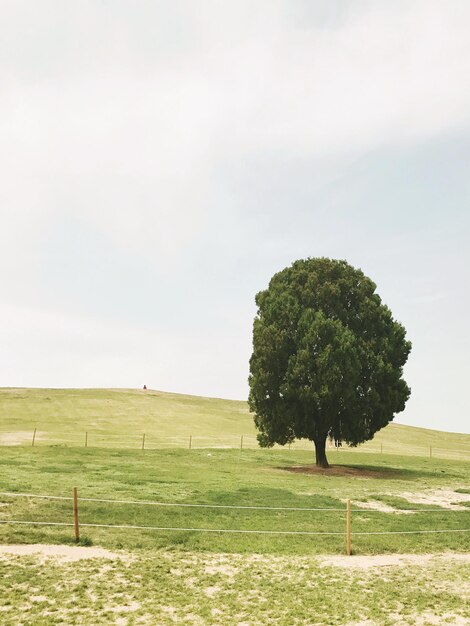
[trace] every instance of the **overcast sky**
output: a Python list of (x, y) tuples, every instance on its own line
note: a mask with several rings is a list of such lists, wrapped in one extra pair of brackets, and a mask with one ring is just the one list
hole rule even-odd
[(266, 287), (272, 274), (299, 258), (322, 256), (345, 259), (375, 280), (379, 293), (405, 327), (414, 346), (405, 373), (413, 394), (397, 422), (469, 433), (470, 105), (470, 2), (466, 0), (383, 1), (341, 0), (160, 1), (88, 0), (0, 0), (0, 285), (0, 386), (70, 387), (150, 387), (162, 390), (246, 399), (255, 293)]

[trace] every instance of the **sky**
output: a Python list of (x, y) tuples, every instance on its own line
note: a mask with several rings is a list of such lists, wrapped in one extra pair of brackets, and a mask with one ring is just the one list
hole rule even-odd
[(246, 400), (256, 292), (266, 288), (272, 275), (300, 258), (323, 256), (345, 259), (374, 279), (379, 294), (405, 328), (414, 346), (404, 373), (413, 392), (404, 412), (395, 418), (399, 423), (470, 433), (468, 392), (470, 341), (468, 329), (470, 248), (470, 3), (466, 0), (385, 1), (313, 0), (188, 1), (60, 0), (0, 0), (0, 387), (140, 387)]

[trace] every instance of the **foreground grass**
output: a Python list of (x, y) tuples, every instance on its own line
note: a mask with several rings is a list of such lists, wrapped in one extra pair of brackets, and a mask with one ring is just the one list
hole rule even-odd
[[(256, 433), (246, 402), (168, 393), (151, 390), (113, 389), (28, 389), (2, 388), (0, 392), (0, 445), (31, 445), (33, 432), (37, 429), (35, 445), (62, 443), (75, 446), (84, 446), (86, 438), (89, 446), (140, 449), (145, 432), (145, 447), (150, 448), (189, 447), (190, 436), (192, 447), (239, 447), (243, 442), (244, 447), (257, 448)], [(396, 424), (391, 424), (378, 433), (373, 440), (359, 447), (360, 451), (390, 453), (453, 458), (465, 460), (470, 458), (470, 435), (442, 432)], [(311, 442), (301, 441), (292, 445), (297, 449), (312, 449)]]
[(214, 624), (255, 626), (269, 624), (288, 626), (309, 624), (318, 625), (365, 624), (369, 625), (464, 624), (470, 621), (470, 575), (468, 563), (438, 557), (420, 564), (364, 569), (329, 566), (312, 557), (270, 557), (239, 555), (209, 555), (197, 552), (185, 553), (178, 551), (138, 551), (131, 553), (122, 553), (113, 560), (95, 559), (66, 563), (51, 559), (44, 563), (37, 557), (0, 556), (0, 621), (6, 626), (21, 624), (83, 624), (87, 625), (116, 624), (122, 626), (134, 624)]
[[(92, 558), (71, 563), (39, 556), (14, 556), (0, 553), (0, 623), (7, 626), (26, 625), (182, 624), (207, 625), (363, 625), (371, 626), (451, 624), (462, 625), (469, 622), (470, 566), (456, 555), (470, 552), (469, 533), (352, 536), (354, 554), (415, 553), (419, 559), (406, 564), (363, 569), (339, 567), (317, 555), (344, 554), (345, 536), (302, 536), (202, 533), (191, 531), (165, 531), (92, 528), (82, 527), (82, 544), (100, 545), (118, 552), (114, 559)], [(358, 475), (314, 475), (287, 471), (293, 467), (313, 463), (313, 452), (290, 450), (127, 450), (42, 445), (38, 447), (0, 447), (0, 491), (69, 496), (76, 485), (81, 497), (142, 501), (323, 508), (338, 508), (342, 511), (280, 511), (159, 507), (79, 501), (81, 523), (199, 528), (329, 531), (345, 532), (345, 498), (352, 498), (355, 510), (360, 504), (376, 503), (395, 508), (394, 514), (371, 509), (353, 513), (353, 532), (470, 528), (470, 508), (453, 512), (435, 505), (433, 514), (419, 511), (431, 507), (413, 503), (412, 495), (444, 490), (458, 503), (470, 492), (470, 463), (460, 460), (362, 453), (345, 449), (329, 455), (337, 465), (357, 470)], [(71, 500), (45, 500), (2, 495), (0, 499), (0, 520), (73, 522)], [(0, 524), (0, 543), (38, 543), (73, 544), (72, 528)], [(444, 552), (446, 556), (427, 559), (424, 555)], [(403, 513), (411, 507), (419, 512)]]
[[(338, 462), (366, 473), (367, 477), (311, 475), (286, 471), (289, 467), (312, 463), (312, 453), (298, 451), (236, 450), (181, 450), (137, 451), (52, 447), (30, 448), (1, 448), (0, 469), (0, 491), (65, 496), (71, 497), (73, 485), (79, 488), (79, 497), (121, 500), (280, 507), (337, 508), (341, 511), (281, 511), (163, 507), (118, 503), (114, 504), (80, 501), (80, 523), (219, 529), (327, 532), (345, 533), (345, 501), (348, 496), (355, 502), (354, 508), (371, 501), (394, 507), (395, 513), (372, 510), (354, 511), (352, 532), (414, 531), (470, 528), (470, 509), (455, 511), (413, 503), (412, 495), (446, 488), (459, 503), (470, 486), (470, 464), (460, 461), (365, 454), (344, 450), (335, 454)], [(166, 531), (89, 528), (82, 527), (86, 541), (112, 548), (159, 548), (218, 553), (321, 554), (344, 552), (344, 536), (302, 536), (202, 533), (191, 530)], [(470, 533), (429, 534), (353, 536), (353, 550), (358, 553), (469, 551)], [(71, 501), (18, 498), (0, 495), (0, 520), (72, 522)], [(72, 542), (72, 528), (0, 524), (0, 543)], [(419, 510), (410, 514), (399, 513), (410, 508)], [(420, 510), (430, 508), (438, 510), (430, 514)]]

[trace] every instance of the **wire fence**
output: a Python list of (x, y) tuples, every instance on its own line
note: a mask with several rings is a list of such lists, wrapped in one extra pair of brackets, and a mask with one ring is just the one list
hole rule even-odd
[[(435, 528), (399, 530), (352, 530), (352, 515), (363, 513), (380, 513), (384, 515), (383, 511), (351, 507), (351, 500), (347, 498), (345, 507), (303, 507), (281, 506), (192, 503), (168, 502), (141, 500), (130, 500), (103, 498), (78, 497), (78, 490), (74, 487), (72, 496), (65, 496), (12, 492), (0, 492), (2, 498), (21, 498), (72, 502), (72, 521), (61, 521), (26, 519), (0, 519), (0, 524), (9, 525), (20, 525), (60, 527), (73, 527), (76, 542), (80, 541), (80, 528), (91, 528), (117, 530), (134, 530), (164, 532), (183, 532), (230, 534), (296, 536), (330, 536), (343, 537), (346, 543), (346, 554), (350, 556), (352, 538), (356, 536), (419, 535), (470, 533), (470, 528)], [(321, 513), (329, 512), (342, 516), (343, 530), (307, 530), (248, 528), (218, 528), (190, 526), (162, 526), (139, 524), (104, 523), (93, 521), (79, 523), (79, 503), (92, 503), (122, 505), (204, 509), (250, 510)], [(422, 514), (439, 513), (461, 513), (460, 509), (444, 511), (440, 508), (419, 508), (417, 509), (406, 509), (406, 513), (413, 512)]]
[[(97, 448), (110, 448), (128, 450), (150, 450), (183, 448), (190, 449), (260, 449), (255, 435), (237, 435), (213, 436), (197, 434), (162, 436), (152, 433), (131, 434), (123, 433), (105, 433), (91, 430), (80, 432), (43, 431), (36, 427), (29, 431), (0, 431), (0, 446), (55, 446)], [(408, 444), (404, 442), (393, 444), (373, 441), (362, 444), (357, 447), (337, 446), (332, 442), (327, 443), (327, 452), (336, 454), (343, 451), (380, 454), (411, 455), (432, 458), (445, 458), (470, 461), (470, 448), (463, 445), (455, 445), (450, 448), (433, 444), (423, 445)], [(283, 446), (274, 446), (274, 450), (306, 451), (315, 449), (313, 442), (306, 440), (297, 440), (291, 444)]]

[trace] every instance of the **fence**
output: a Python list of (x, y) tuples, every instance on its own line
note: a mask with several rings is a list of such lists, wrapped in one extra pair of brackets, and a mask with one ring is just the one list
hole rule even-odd
[[(0, 431), (0, 445), (51, 445), (77, 447), (151, 450), (173, 448), (202, 449), (260, 449), (255, 435), (228, 435), (219, 437), (189, 434), (169, 437), (146, 433), (135, 435), (125, 433), (117, 434), (102, 433), (98, 431), (68, 432), (42, 431), (36, 428), (29, 431), (14, 432)], [(421, 456), (431, 458), (446, 458), (460, 460), (470, 460), (470, 450), (464, 446), (455, 446), (451, 449), (433, 445), (418, 445), (402, 443), (393, 446), (389, 443), (377, 442), (367, 442), (355, 448), (345, 447), (337, 447), (332, 443), (328, 443), (329, 452), (354, 451), (365, 453), (406, 455)], [(314, 444), (306, 440), (297, 440), (292, 444), (281, 446), (275, 446), (274, 450), (314, 450)]]
[[(264, 535), (305, 536), (339, 536), (344, 538), (346, 555), (350, 556), (352, 548), (352, 538), (356, 536), (417, 535), (452, 533), (470, 533), (470, 528), (425, 529), (413, 530), (366, 531), (352, 531), (352, 513), (365, 513), (364, 509), (352, 509), (350, 498), (346, 499), (346, 506), (342, 508), (329, 507), (293, 507), (254, 505), (233, 505), (162, 502), (155, 501), (123, 500), (99, 498), (79, 498), (77, 488), (73, 487), (72, 497), (9, 492), (0, 492), (0, 496), (15, 498), (30, 498), (72, 502), (72, 521), (41, 521), (18, 519), (0, 519), (0, 524), (63, 527), (73, 527), (75, 541), (80, 542), (80, 528), (94, 528), (120, 530), (150, 530), (158, 532), (177, 532), (186, 531), (202, 533), (218, 533)], [(125, 504), (135, 506), (143, 506), (203, 509), (226, 509), (234, 511), (263, 510), (263, 511), (320, 512), (341, 513), (344, 517), (344, 531), (328, 531), (249, 529), (187, 527), (173, 526), (156, 526), (132, 524), (79, 523), (79, 502), (87, 502), (107, 504)], [(406, 513), (443, 513), (443, 509), (406, 509)], [(368, 509), (366, 514), (383, 512)], [(455, 510), (447, 512), (458, 512)]]

